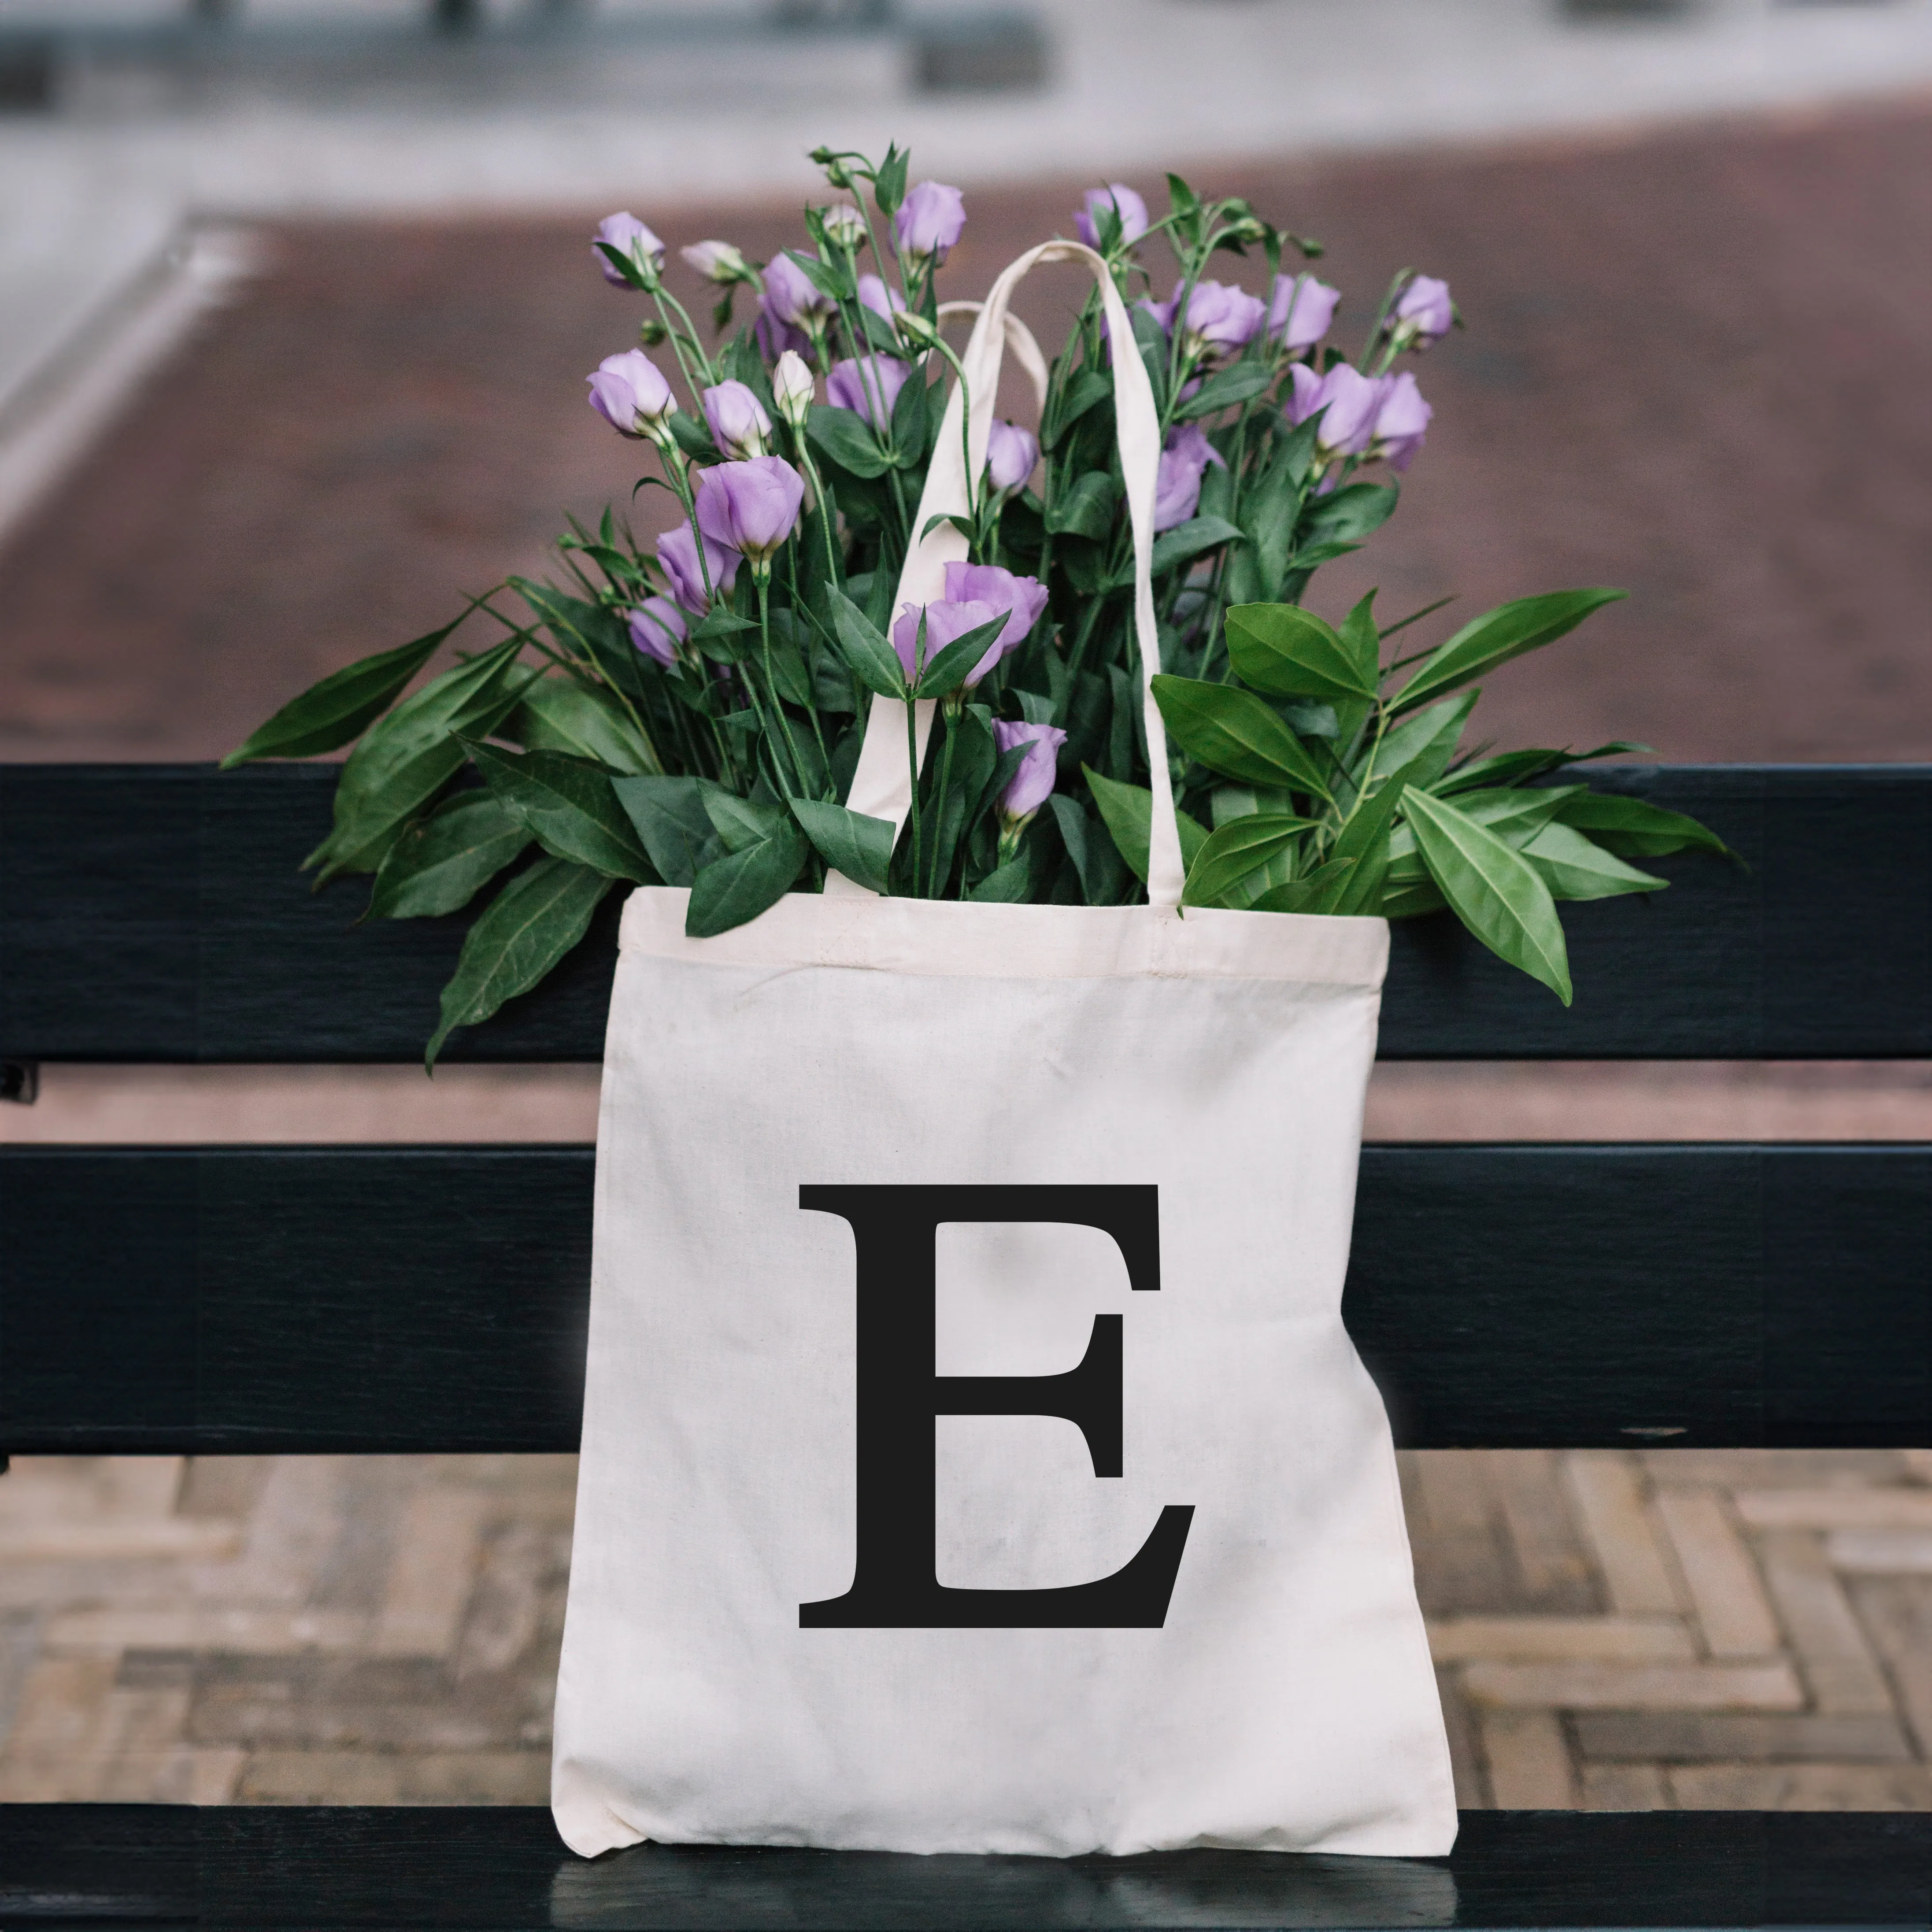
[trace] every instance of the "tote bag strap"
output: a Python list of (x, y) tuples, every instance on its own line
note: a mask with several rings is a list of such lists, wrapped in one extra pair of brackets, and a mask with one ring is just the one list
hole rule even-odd
[[(933, 524), (934, 518), (968, 512), (968, 459), (975, 478), (982, 472), (1007, 329), (1012, 289), (1038, 262), (1075, 261), (1090, 269), (1101, 295), (1112, 358), (1118, 445), (1132, 539), (1135, 632), (1141, 661), (1144, 730), (1153, 779), (1148, 890), (1150, 905), (1170, 908), (1180, 903), (1184, 876), (1162, 722), (1152, 692), (1152, 679), (1160, 668), (1151, 583), (1154, 506), (1161, 437), (1153, 392), (1126, 308), (1102, 256), (1082, 244), (1058, 239), (1028, 250), (1003, 272), (985, 300), (961, 360), (970, 398), (970, 451), (962, 450), (961, 386), (956, 383), (948, 400), (891, 611), (894, 618), (905, 602), (920, 606), (944, 597), (945, 564), (967, 559), (967, 538), (952, 524)], [(889, 821), (897, 832), (910, 812), (911, 784), (904, 703), (874, 695), (848, 802), (852, 810)], [(922, 764), (935, 705), (929, 699), (914, 704), (916, 752)], [(866, 890), (834, 872), (826, 879), (826, 894), (865, 894)]]

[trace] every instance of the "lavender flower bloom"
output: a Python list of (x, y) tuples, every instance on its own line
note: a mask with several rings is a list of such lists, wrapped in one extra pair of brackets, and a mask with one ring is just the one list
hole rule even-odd
[(827, 400), (834, 406), (852, 410), (876, 428), (887, 428), (898, 393), (912, 373), (909, 364), (896, 358), (875, 354), (836, 363), (829, 373), (826, 384)]
[[(647, 281), (662, 268), (666, 245), (647, 226), (626, 211), (604, 218), (594, 233), (593, 242), (604, 244), (632, 260)], [(593, 256), (607, 282), (620, 287), (630, 286), (626, 278), (610, 260), (601, 248), (593, 245)]]
[(1186, 522), (1193, 516), (1198, 506), (1204, 472), (1210, 464), (1225, 467), (1225, 459), (1216, 451), (1198, 424), (1192, 422), (1172, 432), (1160, 458), (1156, 477), (1154, 529), (1157, 534)]
[(1010, 835), (1035, 814), (1054, 790), (1058, 752), (1067, 740), (1066, 730), (1051, 725), (1021, 722), (994, 721), (993, 728), (997, 749), (1004, 753), (1024, 745), (1027, 748), (1021, 764), (1001, 798), (1001, 810)]
[(1414, 376), (1406, 372), (1390, 380), (1374, 424), (1372, 453), (1384, 456), (1396, 472), (1406, 472), (1425, 442), (1426, 428), (1434, 412), (1420, 393)]
[(764, 306), (776, 321), (808, 329), (813, 322), (836, 311), (836, 302), (819, 290), (802, 269), (786, 254), (781, 253), (768, 264), (764, 272)]
[(733, 379), (704, 391), (701, 399), (706, 420), (718, 447), (727, 457), (742, 460), (766, 455), (772, 422), (754, 392), (746, 384)]
[(695, 507), (699, 527), (707, 538), (740, 552), (752, 565), (754, 575), (761, 580), (769, 571), (770, 557), (790, 536), (798, 521), (804, 495), (803, 478), (788, 464), (777, 457), (766, 456), (752, 460), (722, 464), (701, 472), (698, 481)]
[(994, 490), (1003, 497), (1022, 488), (1031, 476), (1040, 454), (1037, 437), (1024, 428), (996, 418), (989, 427), (986, 467), (988, 480)]
[[(1261, 330), (1267, 315), (1264, 303), (1236, 286), (1211, 280), (1198, 281), (1189, 296), (1183, 336), (1183, 354), (1190, 362), (1204, 357), (1212, 363), (1232, 358)], [(1158, 320), (1164, 332), (1172, 336), (1184, 284), (1178, 284), (1173, 296), (1166, 303), (1142, 302), (1140, 305)]]
[(929, 181), (915, 184), (894, 217), (894, 232), (900, 249), (910, 257), (938, 266), (959, 240), (966, 223), (962, 194), (958, 188)]
[(661, 437), (669, 416), (676, 412), (676, 399), (665, 377), (642, 350), (633, 350), (604, 358), (596, 373), (588, 378), (590, 406), (623, 434), (632, 438)]
[(759, 312), (754, 326), (754, 340), (764, 359), (772, 362), (788, 351), (803, 357), (814, 348), (810, 337), (802, 329), (776, 316), (772, 309), (769, 295), (760, 296)]
[(1340, 291), (1308, 277), (1282, 274), (1276, 277), (1268, 316), (1268, 333), (1292, 353), (1314, 346), (1328, 332), (1340, 299)]
[[(956, 599), (950, 597), (924, 605), (925, 633), (922, 662), (929, 664), (938, 653), (974, 628), (993, 622), (1005, 614), (998, 604), (976, 599)], [(892, 641), (910, 682), (918, 676), (921, 608), (908, 602), (892, 628)], [(967, 682), (975, 682), (1000, 655), (997, 640), (992, 650)]]
[(742, 254), (733, 244), (716, 239), (686, 246), (679, 251), (685, 262), (706, 279), (723, 286), (753, 279), (753, 273)]
[(670, 581), (672, 594), (678, 605), (691, 614), (701, 617), (708, 613), (711, 604), (705, 583), (707, 572), (711, 592), (722, 596), (731, 590), (741, 559), (735, 549), (722, 548), (707, 536), (703, 544), (703, 566), (700, 569), (698, 539), (687, 521), (661, 535), (656, 544), (656, 558)]
[(861, 304), (890, 322), (896, 312), (904, 310), (907, 305), (904, 298), (896, 290), (890, 288), (879, 276), (868, 272), (857, 278), (857, 297)]
[(1318, 376), (1307, 365), (1298, 364), (1290, 370), (1293, 390), (1284, 410), (1290, 422), (1298, 424), (1322, 410), (1326, 410), (1318, 436), (1318, 452), (1324, 461), (1338, 455), (1360, 455), (1368, 451), (1374, 435), (1376, 419), (1388, 388), (1388, 378), (1367, 378), (1348, 364), (1338, 364), (1324, 376)]
[(1412, 348), (1419, 352), (1449, 332), (1455, 320), (1455, 310), (1447, 281), (1419, 274), (1412, 278), (1396, 303), (1387, 326), (1398, 347)]
[(979, 604), (1007, 614), (1006, 622), (983, 658), (964, 681), (968, 686), (976, 685), (1002, 657), (1018, 649), (1028, 638), (1047, 605), (1047, 587), (1035, 578), (1016, 575), (999, 566), (949, 562), (944, 566), (944, 587), (948, 602)]
[(627, 627), (632, 642), (640, 652), (668, 668), (676, 662), (676, 646), (688, 638), (688, 627), (682, 613), (670, 599), (659, 596), (650, 598), (628, 613)]
[(1145, 235), (1150, 224), (1145, 201), (1131, 188), (1118, 182), (1087, 190), (1082, 208), (1076, 211), (1073, 217), (1078, 237), (1090, 248), (1100, 248), (1099, 221), (1110, 208), (1118, 213), (1120, 226), (1119, 241), (1122, 248), (1130, 247)]

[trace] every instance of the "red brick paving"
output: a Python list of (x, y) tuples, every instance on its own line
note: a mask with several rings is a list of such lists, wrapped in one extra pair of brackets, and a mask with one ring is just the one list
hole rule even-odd
[[(1329, 242), (1324, 273), (1348, 291), (1346, 339), (1391, 270), (1409, 262), (1450, 277), (1471, 326), (1418, 367), (1438, 415), (1402, 512), (1368, 551), (1325, 572), (1316, 602), (1339, 608), (1372, 581), (1395, 610), (1457, 590), (1465, 611), (1541, 587), (1609, 581), (1634, 593), (1577, 639), (1497, 676), (1484, 713), (1491, 733), (1514, 741), (1642, 738), (1673, 760), (1932, 758), (1932, 675), (1928, 242), (1932, 239), (1932, 111), (1922, 104), (1799, 121), (1733, 124), (1592, 145), (1225, 169), (1210, 182)], [(0, 756), (17, 759), (205, 758), (218, 754), (304, 682), (441, 620), (460, 592), (537, 566), (565, 507), (591, 513), (630, 482), (627, 454), (581, 404), (583, 373), (627, 340), (635, 300), (608, 290), (591, 269), (576, 220), (286, 225), (272, 232), (268, 274), (181, 354), (0, 559)], [(974, 293), (1026, 242), (1064, 227), (1076, 184), (974, 193), (968, 238), (947, 272), (951, 293)], [(783, 209), (656, 207), (641, 187), (632, 204), (676, 242), (720, 232), (764, 255), (796, 231)], [(1042, 328), (1063, 314), (1071, 284), (1041, 280), (1025, 306)]]

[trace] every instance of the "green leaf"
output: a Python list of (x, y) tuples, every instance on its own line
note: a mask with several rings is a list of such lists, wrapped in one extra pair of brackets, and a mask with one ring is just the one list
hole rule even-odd
[(1340, 628), (1340, 635), (1359, 676), (1372, 690), (1379, 688), (1381, 680), (1380, 658), (1381, 637), (1372, 610), (1376, 592), (1372, 590), (1352, 608)]
[(1480, 693), (1471, 692), (1442, 701), (1387, 731), (1376, 753), (1377, 770), (1394, 771), (1410, 767), (1410, 781), (1420, 787), (1432, 788), (1447, 770)]
[(916, 469), (924, 464), (930, 405), (928, 386), (923, 376), (916, 370), (902, 386), (891, 412), (891, 441), (898, 468)]
[(836, 302), (855, 298), (856, 288), (842, 266), (823, 262), (812, 256), (787, 248), (784, 252), (819, 292)]
[(1447, 902), (1472, 933), (1500, 957), (1550, 987), (1567, 1006), (1572, 994), (1563, 929), (1550, 891), (1534, 866), (1454, 806), (1418, 790), (1408, 794), (1405, 808), (1424, 860)]
[(915, 695), (924, 699), (945, 695), (961, 685), (992, 645), (1008, 620), (1008, 614), (1003, 612), (992, 620), (962, 635), (927, 660), (922, 669)]
[(435, 677), (370, 728), (341, 769), (334, 799), (334, 830), (304, 863), (319, 868), (318, 885), (345, 872), (374, 872), (401, 828), (461, 769), (466, 754), (456, 734), (487, 734), (512, 710), (534, 674), (515, 664), (522, 641), (515, 636)]
[(674, 440), (685, 455), (702, 462), (716, 462), (722, 460), (722, 455), (710, 435), (706, 424), (676, 410), (666, 421)]
[(1216, 516), (1198, 516), (1157, 536), (1152, 547), (1151, 574), (1156, 578), (1208, 550), (1244, 540), (1244, 532), (1234, 524)]
[(1229, 596), (1231, 602), (1271, 602), (1280, 598), (1288, 559), (1294, 550), (1297, 510), (1305, 471), (1298, 472), (1282, 452), (1278, 452), (1271, 468), (1243, 491), (1239, 519), (1251, 544), (1252, 596)]
[(517, 858), (532, 841), (529, 830), (508, 815), (496, 798), (485, 789), (461, 792), (442, 802), (430, 816), (406, 827), (387, 852), (376, 873), (367, 916), (394, 919), (443, 916), (460, 909), (488, 880)]
[(506, 733), (528, 749), (555, 750), (591, 760), (626, 774), (651, 773), (659, 769), (634, 724), (615, 698), (567, 676), (543, 676), (526, 690), (518, 710), (506, 724)]
[(1455, 795), (1456, 806), (1515, 848), (1521, 850), (1546, 824), (1559, 815), (1564, 802), (1583, 790), (1581, 787), (1540, 788), (1506, 788), (1479, 789)]
[(693, 884), (697, 872), (725, 849), (704, 806), (699, 779), (688, 776), (632, 776), (613, 778), (610, 788), (633, 824), (656, 872), (670, 886), (688, 887)]
[(1380, 916), (1390, 920), (1424, 916), (1446, 909), (1447, 902), (1432, 880), (1425, 878), (1419, 882), (1397, 886), (1392, 883), (1385, 889), (1379, 910)]
[(1101, 471), (1089, 471), (1080, 476), (1070, 488), (1048, 505), (1045, 516), (1046, 529), (1054, 533), (1081, 536), (1096, 540), (1104, 539), (1112, 531), (1119, 490), (1111, 476)]
[(457, 1027), (478, 1025), (492, 1016), (507, 1000), (532, 989), (580, 940), (613, 880), (586, 868), (547, 856), (508, 883), (469, 929), (454, 974), (441, 994), (441, 1023), (426, 1047), (425, 1066), (431, 1070), (449, 1034)]
[(728, 853), (736, 853), (776, 836), (794, 822), (784, 808), (774, 802), (741, 797), (712, 781), (701, 781), (700, 795), (703, 806)]
[(890, 821), (853, 812), (844, 806), (825, 802), (793, 799), (790, 807), (803, 830), (826, 864), (860, 885), (882, 896), (886, 890), (888, 871), (895, 839), (895, 829)]
[[(1136, 877), (1144, 884), (1149, 868), (1153, 795), (1150, 789), (1108, 778), (1084, 764), (1082, 768), (1100, 814), (1126, 864)], [(1190, 866), (1210, 835), (1190, 814), (1176, 810), (1184, 868)]]
[(728, 853), (700, 870), (692, 889), (685, 926), (688, 936), (709, 938), (748, 922), (776, 903), (794, 884), (806, 863), (811, 848), (804, 834), (788, 814), (777, 821), (772, 836)]
[(1632, 867), (1565, 823), (1547, 824), (1521, 849), (1557, 899), (1585, 901), (1664, 889), (1668, 882)]
[(1082, 368), (1052, 394), (1042, 434), (1042, 444), (1049, 450), (1054, 448), (1067, 431), (1086, 412), (1112, 393), (1112, 386), (1110, 376), (1090, 368)]
[(890, 218), (904, 200), (910, 154), (890, 146), (887, 155), (873, 176), (874, 202), (881, 214)]
[(1088, 905), (1112, 905), (1120, 902), (1129, 874), (1111, 838), (1101, 838), (1093, 821), (1077, 800), (1056, 792), (1048, 802), (1079, 882), (1083, 902)]
[(1299, 548), (1303, 551), (1332, 543), (1358, 544), (1385, 524), (1397, 506), (1400, 490), (1397, 485), (1360, 483), (1348, 485), (1312, 500), (1300, 520)]
[(1300, 879), (1271, 887), (1252, 902), (1251, 910), (1274, 912), (1331, 914), (1348, 892), (1361, 862), (1354, 856), (1331, 860)]
[(1031, 891), (1030, 862), (1025, 854), (1022, 853), (1005, 862), (966, 895), (970, 902), (1007, 904), (1025, 902)]
[(806, 433), (809, 440), (829, 459), (854, 476), (862, 478), (878, 478), (892, 466), (891, 456), (882, 451), (874, 433), (856, 412), (829, 404), (813, 404), (808, 411)]
[(305, 758), (334, 750), (359, 735), (403, 691), (454, 629), (471, 614), (467, 610), (451, 623), (400, 647), (362, 659), (327, 676), (286, 705), (220, 762), (223, 770), (260, 759)]
[(1426, 747), (1422, 754), (1406, 764), (1388, 768), (1387, 776), (1352, 810), (1330, 850), (1330, 858), (1354, 860), (1356, 870), (1336, 891), (1333, 903), (1323, 905), (1322, 910), (1351, 915), (1368, 912), (1379, 901), (1391, 859), (1393, 827), (1398, 808), (1405, 805), (1411, 788), (1421, 783), (1421, 774), (1431, 768), (1434, 759)]
[(1333, 701), (1372, 700), (1377, 693), (1373, 674), (1364, 677), (1355, 650), (1322, 618), (1299, 607), (1285, 604), (1251, 604), (1233, 607), (1226, 612), (1226, 633), (1230, 662), (1243, 682), (1272, 698), (1302, 697)]
[(1737, 855), (1715, 835), (1691, 818), (1642, 801), (1583, 790), (1567, 799), (1557, 815), (1562, 823), (1591, 835), (1597, 844), (1624, 857), (1659, 857), (1682, 850), (1697, 850), (1736, 860)]
[(1595, 610), (1628, 595), (1621, 590), (1594, 588), (1560, 592), (1517, 600), (1474, 618), (1427, 657), (1396, 700), (1394, 709), (1403, 712), (1481, 675), (1503, 662), (1546, 645), (1567, 634)]
[(1284, 787), (1328, 799), (1331, 796), (1325, 778), (1298, 736), (1262, 699), (1228, 686), (1162, 674), (1152, 680), (1153, 689), (1169, 732), (1183, 749), (1210, 769), (1251, 783)]
[(1182, 421), (1200, 418), (1245, 403), (1267, 389), (1274, 379), (1274, 372), (1267, 363), (1256, 361), (1238, 363), (1207, 379), (1193, 396), (1182, 401), (1174, 412), (1174, 420)]
[(468, 743), (470, 754), (508, 814), (524, 825), (550, 854), (606, 874), (640, 883), (656, 883), (658, 878), (634, 828), (612, 789), (612, 775), (598, 766), (558, 752), (540, 750), (518, 754), (474, 740)]
[(1239, 817), (1220, 826), (1207, 839), (1189, 870), (1183, 904), (1204, 907), (1230, 904), (1235, 890), (1275, 857), (1288, 851), (1313, 822), (1301, 817), (1255, 814)]
[(828, 594), (835, 631), (840, 648), (855, 677), (868, 689), (885, 697), (904, 699), (909, 694), (904, 667), (895, 650), (865, 612), (842, 592), (833, 589)]

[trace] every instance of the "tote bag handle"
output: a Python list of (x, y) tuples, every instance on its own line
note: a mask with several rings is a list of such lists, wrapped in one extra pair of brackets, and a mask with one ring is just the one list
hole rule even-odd
[[(1151, 581), (1154, 505), (1160, 447), (1160, 424), (1150, 384), (1126, 308), (1102, 256), (1082, 244), (1058, 239), (1027, 250), (1002, 273), (985, 299), (961, 361), (970, 397), (970, 452), (962, 451), (961, 387), (956, 382), (947, 403), (892, 608), (894, 617), (906, 602), (920, 606), (944, 597), (945, 564), (967, 559), (967, 538), (952, 524), (932, 524), (934, 518), (968, 512), (968, 456), (975, 478), (982, 472), (1008, 325), (1008, 306), (1012, 288), (1038, 262), (1078, 261), (1091, 272), (1101, 295), (1112, 356), (1118, 444), (1132, 538), (1135, 630), (1141, 662), (1144, 728), (1153, 782), (1148, 892), (1153, 907), (1178, 906), (1185, 879), (1162, 718), (1151, 691), (1160, 663)], [(910, 811), (911, 790), (904, 703), (874, 694), (848, 802), (852, 810), (889, 821), (897, 835)], [(916, 750), (922, 765), (935, 701), (923, 699), (914, 703)], [(872, 896), (840, 873), (826, 877), (826, 894)]]

